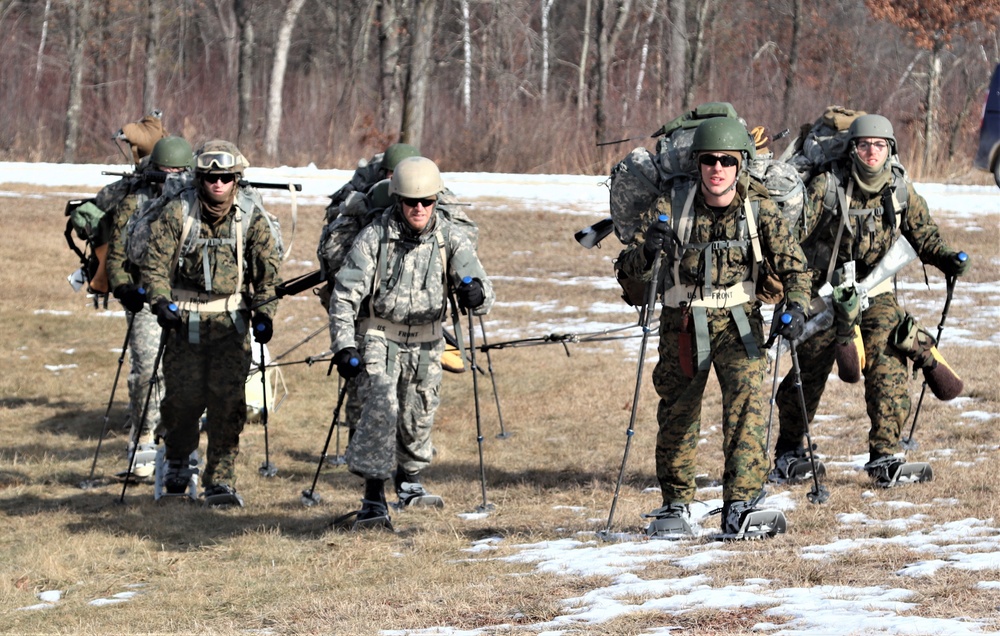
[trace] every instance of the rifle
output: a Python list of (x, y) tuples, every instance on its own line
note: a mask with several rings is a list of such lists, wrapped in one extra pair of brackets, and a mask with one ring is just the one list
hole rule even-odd
[[(124, 172), (102, 171), (102, 175), (109, 176), (116, 176), (122, 178), (135, 178), (149, 182), (164, 183), (169, 173), (153, 170), (146, 170), (142, 172)], [(239, 185), (247, 185), (259, 189), (292, 190), (298, 192), (302, 192), (302, 185), (297, 183), (292, 183), (284, 184), (280, 183), (249, 181), (241, 179)]]
[[(854, 282), (852, 274), (842, 285), (853, 285), (856, 289), (860, 299), (862, 310), (868, 307), (868, 293), (878, 285), (891, 278), (918, 257), (906, 237), (900, 236), (875, 267), (863, 280)], [(834, 322), (834, 314), (832, 296), (834, 287), (828, 282), (818, 290), (819, 296), (812, 301), (810, 308), (811, 317), (807, 321), (802, 335), (794, 342), (797, 346), (813, 335), (832, 326)]]

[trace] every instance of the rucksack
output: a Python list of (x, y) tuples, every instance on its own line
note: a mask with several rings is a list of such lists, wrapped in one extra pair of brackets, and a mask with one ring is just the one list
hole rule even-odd
[[(89, 291), (99, 294), (109, 293), (106, 260), (109, 242), (111, 238), (114, 212), (125, 198), (140, 189), (144, 181), (141, 173), (145, 169), (148, 162), (141, 162), (134, 173), (119, 179), (103, 187), (93, 198), (72, 200), (68, 201), (65, 210), (67, 221), (64, 233), (68, 246), (80, 259), (82, 269), (88, 282)], [(83, 244), (82, 250), (74, 238), (74, 234)]]
[[(322, 229), (317, 253), (323, 273), (323, 280), (331, 281), (342, 264), (356, 237), (361, 230), (377, 219), (388, 206), (384, 195), (375, 195), (376, 186), (388, 187), (387, 180), (382, 180), (365, 191), (351, 191), (340, 204), (336, 215), (326, 223)], [(478, 225), (458, 206), (453, 194), (447, 189), (438, 197), (437, 212), (466, 234), (475, 247), (478, 243)]]
[(822, 115), (812, 124), (802, 124), (797, 138), (793, 140), (781, 155), (779, 160), (794, 166), (806, 184), (811, 178), (828, 168), (830, 164), (842, 158), (848, 149), (849, 139), (848, 134), (852, 122), (860, 116), (865, 115), (865, 111), (855, 110), (836, 105), (832, 105), (826, 108)]
[[(658, 141), (656, 155), (643, 147), (635, 148), (612, 168), (609, 181), (611, 215), (616, 235), (627, 246), (645, 224), (643, 214), (648, 214), (659, 197), (669, 193), (672, 199), (672, 208), (678, 216), (688, 202), (688, 195), (697, 184), (697, 166), (691, 152), (695, 129), (705, 120), (714, 117), (731, 117), (742, 122), (732, 104), (721, 102), (709, 102), (668, 122), (655, 134), (664, 136)], [(765, 186), (789, 221), (796, 222), (802, 215), (804, 200), (804, 187), (795, 169), (779, 162), (766, 161), (756, 175), (753, 162), (747, 171)], [(629, 278), (620, 268), (616, 258), (614, 265), (616, 279), (622, 287), (624, 301), (637, 307), (645, 301), (646, 282)], [(759, 286), (759, 299), (771, 305), (780, 295), (780, 281), (766, 271)], [(773, 293), (777, 284), (778, 294)]]
[(758, 154), (756, 159), (750, 162), (749, 173), (766, 187), (770, 196), (784, 216), (790, 228), (799, 236), (803, 235), (798, 226), (804, 226), (805, 220), (804, 210), (805, 194), (805, 186), (801, 176), (796, 167), (790, 163), (780, 160), (774, 160), (772, 152)]
[[(151, 224), (161, 216), (168, 203), (179, 198), (184, 204), (184, 219), (188, 218), (197, 201), (197, 190), (194, 184), (194, 175), (188, 172), (169, 174), (164, 182), (162, 193), (159, 197), (145, 201), (128, 220), (125, 231), (125, 249), (128, 260), (135, 264), (141, 264), (147, 252), (151, 229)], [(246, 242), (249, 227), (255, 212), (259, 210), (263, 215), (275, 240), (275, 246), (279, 253), (284, 253), (284, 248), (279, 219), (264, 209), (262, 197), (257, 189), (245, 184), (239, 184), (235, 204), (243, 213), (241, 217), (242, 234)], [(179, 246), (179, 254), (187, 253), (194, 248), (198, 238), (197, 232), (187, 236), (183, 244)]]
[(345, 213), (349, 205), (356, 205), (360, 202), (358, 198), (368, 192), (380, 179), (381, 170), (384, 153), (377, 153), (369, 160), (361, 159), (349, 182), (345, 184), (330, 196), (331, 201), (326, 208), (325, 223), (329, 224), (341, 214)]

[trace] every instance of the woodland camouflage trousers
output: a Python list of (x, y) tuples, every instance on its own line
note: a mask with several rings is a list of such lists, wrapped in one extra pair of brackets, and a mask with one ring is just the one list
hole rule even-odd
[(233, 485), (235, 480), (235, 463), (239, 450), (239, 438), (247, 421), (245, 385), (251, 362), (249, 333), (239, 334), (227, 314), (202, 314), (199, 344), (190, 344), (186, 332), (168, 334), (163, 359), (165, 394), (161, 406), (162, 424), (166, 432), (164, 437), (168, 459), (185, 458), (199, 445), (199, 424), (202, 414), (206, 413), (205, 429), (208, 441), (203, 483), (207, 486), (219, 483)]
[[(905, 316), (892, 293), (884, 293), (870, 299), (870, 306), (862, 314), (860, 326), (864, 343), (866, 362), (863, 370), (866, 408), (871, 425), (869, 432), (869, 451), (883, 456), (898, 452), (901, 430), (910, 410), (910, 400), (906, 356), (889, 344), (889, 334)], [(835, 327), (831, 327), (800, 344), (797, 349), (808, 421), (812, 422), (815, 415), (829, 375), (835, 362)], [(802, 445), (805, 428), (793, 372), (789, 370), (778, 389), (776, 401), (779, 411), (780, 428), (776, 448), (778, 454), (798, 448)]]
[[(723, 499), (728, 501), (753, 499), (762, 488), (769, 464), (765, 448), (764, 394), (761, 390), (766, 372), (766, 357), (750, 358), (728, 309), (711, 309), (707, 311), (712, 364), (721, 387), (724, 468), (723, 479)], [(700, 434), (701, 405), (710, 370), (699, 371), (689, 379), (681, 369), (679, 351), (680, 309), (664, 308), (661, 317), (658, 352), (660, 357), (653, 371), (653, 383), (660, 398), (657, 411), (658, 431), (655, 454), (657, 475), (664, 503), (689, 503), (694, 499), (697, 450)], [(762, 346), (762, 320), (759, 312), (752, 312), (748, 317), (758, 348)]]

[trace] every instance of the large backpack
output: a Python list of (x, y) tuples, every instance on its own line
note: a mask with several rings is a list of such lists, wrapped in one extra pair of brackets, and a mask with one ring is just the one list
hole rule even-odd
[(357, 167), (350, 180), (330, 196), (331, 202), (327, 205), (325, 218), (326, 224), (331, 224), (340, 214), (349, 213), (348, 208), (356, 205), (360, 202), (359, 197), (370, 191), (380, 179), (381, 170), (384, 153), (377, 153), (369, 160), (363, 159), (359, 160)]
[[(145, 201), (128, 220), (125, 231), (125, 249), (128, 260), (135, 264), (140, 265), (145, 257), (148, 247), (151, 230), (151, 224), (161, 216), (168, 203), (175, 199), (180, 199), (184, 205), (184, 218), (187, 219), (197, 202), (197, 191), (192, 174), (187, 172), (169, 174), (164, 183), (162, 193), (159, 197)], [(262, 197), (257, 189), (245, 184), (239, 184), (235, 204), (245, 214), (241, 214), (242, 234), (246, 241), (248, 230), (255, 212), (259, 210), (263, 215), (275, 240), (275, 246), (279, 253), (284, 253), (284, 248), (279, 219), (264, 209)], [(179, 253), (186, 253), (193, 249), (198, 237), (195, 233), (186, 237), (184, 244), (179, 246)]]
[[(135, 173), (121, 178), (103, 187), (93, 198), (68, 200), (65, 210), (67, 221), (64, 233), (68, 246), (79, 258), (88, 283), (89, 291), (100, 294), (109, 293), (106, 267), (107, 247), (111, 237), (114, 212), (124, 199), (131, 194), (140, 190), (144, 182), (142, 171), (147, 167), (148, 161), (144, 160), (137, 168)], [(84, 244), (82, 248), (77, 243), (73, 236)]]
[[(656, 155), (643, 147), (636, 148), (612, 168), (609, 181), (611, 215), (616, 235), (627, 246), (646, 223), (657, 198), (669, 193), (675, 215), (680, 215), (688, 201), (688, 195), (697, 183), (697, 166), (691, 151), (695, 129), (704, 121), (713, 117), (730, 117), (742, 121), (731, 104), (722, 101), (703, 104), (665, 124), (656, 134), (664, 136), (658, 141)], [(752, 163), (748, 168), (750, 175), (765, 186), (790, 223), (796, 223), (802, 216), (805, 189), (794, 167), (768, 159)], [(636, 307), (645, 301), (646, 282), (629, 278), (615, 260), (615, 276), (623, 290), (623, 300)], [(780, 281), (766, 272), (758, 286), (760, 300), (770, 304), (780, 297)]]

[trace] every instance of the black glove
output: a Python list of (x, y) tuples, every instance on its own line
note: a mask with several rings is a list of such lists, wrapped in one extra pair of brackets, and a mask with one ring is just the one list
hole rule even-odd
[(485, 295), (482, 283), (479, 278), (472, 278), (466, 277), (456, 291), (457, 301), (460, 307), (467, 310), (475, 309), (481, 306), (485, 300)]
[(142, 310), (146, 300), (145, 289), (137, 285), (127, 284), (123, 284), (116, 287), (113, 292), (113, 296), (120, 301), (123, 307), (132, 314), (137, 313)]
[(944, 254), (939, 267), (944, 274), (949, 277), (956, 278), (962, 276), (967, 273), (971, 265), (971, 258), (964, 252), (961, 251), (957, 252), (949, 252)]
[(358, 350), (354, 347), (346, 347), (335, 354), (333, 361), (337, 368), (339, 374), (345, 379), (351, 379), (358, 376), (364, 368), (361, 356)]
[(803, 334), (806, 320), (805, 312), (799, 304), (795, 303), (790, 303), (785, 309), (779, 318), (781, 325), (777, 332), (788, 341), (795, 341)]
[(157, 321), (161, 328), (165, 330), (180, 330), (183, 325), (183, 319), (177, 306), (171, 301), (165, 298), (159, 298), (152, 307), (153, 312), (157, 317)]
[(666, 215), (661, 215), (658, 219), (648, 227), (644, 235), (645, 239), (643, 250), (648, 262), (651, 262), (664, 248), (668, 239), (673, 233)]
[(265, 344), (269, 342), (273, 335), (273, 325), (272, 320), (268, 315), (261, 313), (255, 313), (252, 319), (252, 327), (254, 340), (258, 343)]

